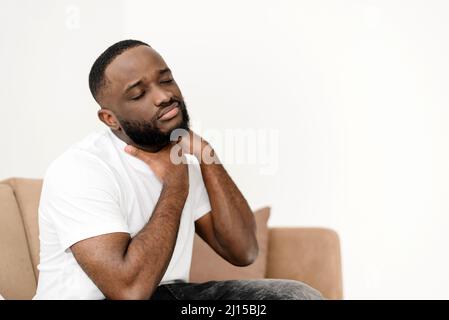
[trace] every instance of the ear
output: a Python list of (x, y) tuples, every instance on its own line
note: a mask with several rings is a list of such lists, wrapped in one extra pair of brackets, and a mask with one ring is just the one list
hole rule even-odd
[(111, 110), (101, 108), (97, 113), (98, 116), (100, 120), (104, 123), (110, 128), (114, 130), (121, 130), (121, 127), (115, 115)]

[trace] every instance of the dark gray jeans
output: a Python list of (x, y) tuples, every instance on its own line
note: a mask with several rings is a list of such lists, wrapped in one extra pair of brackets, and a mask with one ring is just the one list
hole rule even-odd
[(261, 280), (240, 280), (218, 281), (213, 281), (202, 283), (184, 283), (184, 282), (162, 285), (157, 288), (151, 299), (152, 300), (320, 300), (324, 298), (318, 291), (299, 281), (289, 280), (263, 279)]

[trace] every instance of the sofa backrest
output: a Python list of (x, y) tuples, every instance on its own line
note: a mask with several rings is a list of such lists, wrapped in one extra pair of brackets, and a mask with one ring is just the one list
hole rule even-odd
[(38, 179), (11, 178), (5, 181), (6, 183), (10, 185), (13, 190), (22, 217), (24, 229), (28, 244), (32, 263), (33, 265), (33, 271), (37, 280), (38, 278), (38, 271), (37, 266), (39, 262), (39, 240), (38, 217), (38, 209), (43, 179)]
[(0, 184), (0, 282), (1, 294), (7, 299), (30, 299), (34, 296), (36, 289), (36, 276), (33, 270), (33, 265), (29, 249), (28, 240), (26, 235), (24, 221), (22, 216), (13, 190), (9, 184)]

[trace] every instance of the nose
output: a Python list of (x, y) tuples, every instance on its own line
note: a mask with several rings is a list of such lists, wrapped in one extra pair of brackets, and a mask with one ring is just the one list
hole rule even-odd
[(173, 94), (169, 91), (162, 89), (164, 88), (159, 87), (155, 87), (153, 90), (153, 94), (154, 104), (158, 107), (160, 107), (167, 103), (171, 101), (173, 97)]

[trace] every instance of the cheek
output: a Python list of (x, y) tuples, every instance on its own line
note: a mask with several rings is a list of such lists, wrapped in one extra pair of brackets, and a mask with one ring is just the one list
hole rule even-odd
[(177, 96), (179, 98), (183, 99), (182, 93), (176, 82), (175, 83), (175, 89), (174, 93), (176, 97)]
[(142, 100), (142, 101), (131, 106), (130, 105), (128, 116), (134, 120), (143, 121), (151, 121), (151, 122), (157, 119), (157, 116), (158, 108), (148, 101), (144, 100)]

